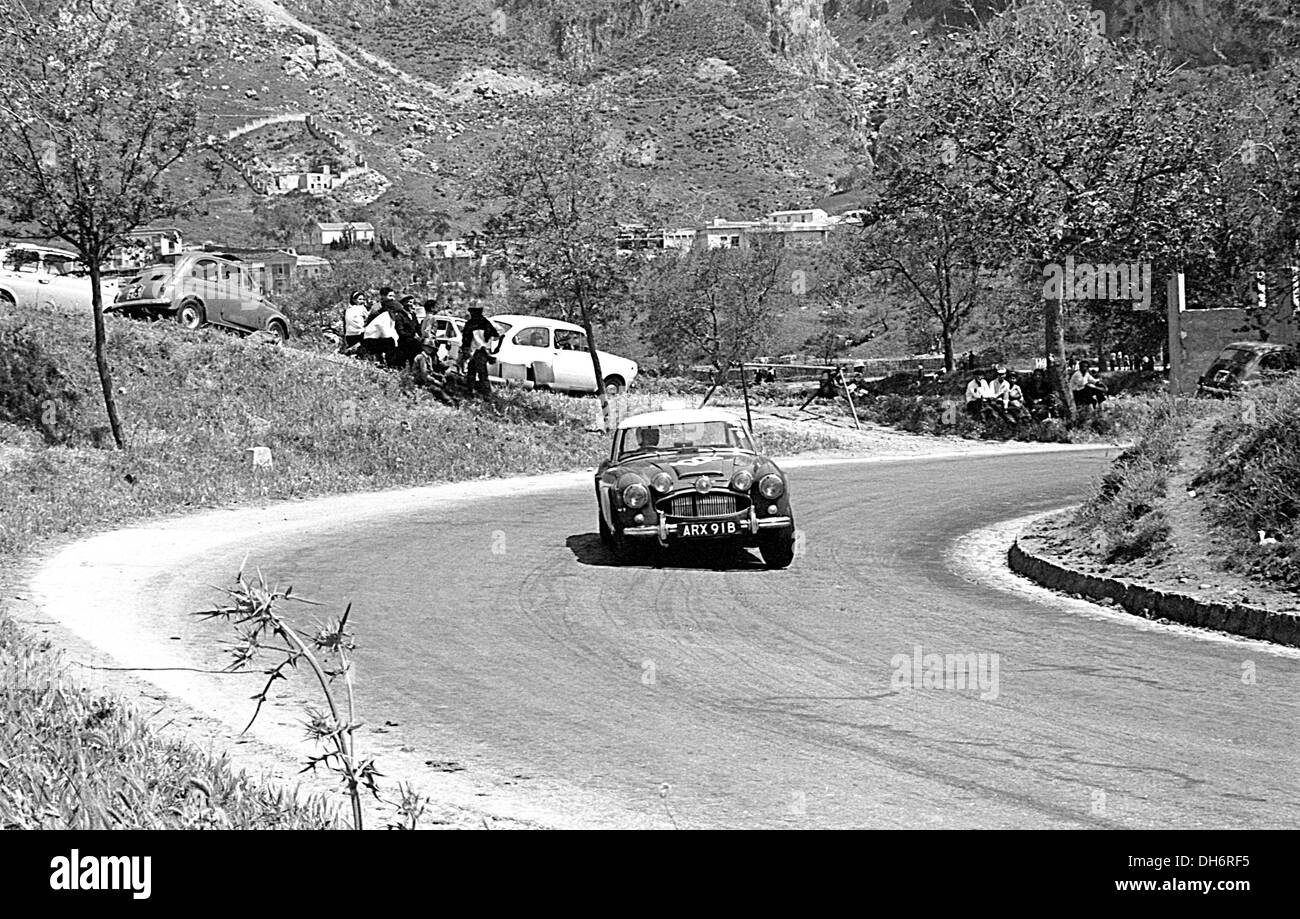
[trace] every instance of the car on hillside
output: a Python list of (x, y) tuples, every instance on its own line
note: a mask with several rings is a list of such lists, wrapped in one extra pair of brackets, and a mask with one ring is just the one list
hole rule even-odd
[[(488, 373), (495, 378), (523, 383), (534, 387), (573, 393), (598, 393), (588, 337), (581, 326), (559, 320), (525, 315), (497, 315), (489, 318), (502, 334), (493, 347), (493, 362)], [(638, 372), (637, 362), (598, 350), (605, 390), (614, 394), (623, 392), (634, 380)]]
[(1300, 351), (1291, 345), (1254, 341), (1241, 341), (1227, 345), (1198, 381), (1198, 392), (1204, 395), (1219, 397), (1234, 396), (1253, 388), (1292, 374), (1300, 373)]
[(292, 327), (287, 317), (265, 297), (246, 265), (237, 259), (207, 252), (190, 252), (182, 255), (170, 264), (157, 264), (143, 269), (133, 277), (123, 281), (117, 297), (107, 309), (124, 315), (147, 319), (170, 318), (187, 328), (194, 329), (210, 324), (247, 333), (264, 331), (283, 341), (290, 336)]
[(623, 418), (614, 434), (610, 453), (595, 473), (600, 539), (621, 560), (630, 559), (639, 548), (666, 547), (677, 544), (733, 544), (758, 548), (767, 568), (786, 568), (795, 556), (795, 528), (787, 476), (771, 459), (759, 452), (745, 423), (733, 413), (708, 408), (650, 412)]
[[(25, 243), (0, 244), (0, 305), (23, 307), (37, 306), (88, 309), (92, 306), (92, 290), (88, 270), (71, 250)], [(105, 307), (111, 302), (117, 289), (116, 280), (105, 277), (100, 286)]]

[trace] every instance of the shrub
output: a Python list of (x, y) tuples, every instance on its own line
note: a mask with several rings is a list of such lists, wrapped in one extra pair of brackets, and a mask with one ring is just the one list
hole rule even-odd
[(79, 432), (74, 409), (81, 400), (81, 393), (42, 338), (42, 332), (32, 325), (9, 321), (0, 326), (0, 420), (39, 430), (47, 443), (54, 444), (70, 442)]
[(1211, 487), (1216, 500), (1212, 503), (1214, 521), (1235, 541), (1229, 566), (1300, 588), (1300, 447), (1300, 379), (1258, 391), (1242, 403), (1241, 410), (1216, 425), (1209, 439), (1206, 466), (1197, 477), (1196, 484)]
[(1136, 445), (1119, 456), (1100, 481), (1093, 495), (1076, 513), (1073, 524), (1087, 536), (1105, 561), (1124, 561), (1154, 555), (1164, 546), (1171, 528), (1160, 505), (1166, 495), (1168, 477), (1178, 466), (1180, 441), (1185, 434), (1192, 414), (1181, 403), (1165, 400), (1155, 404), (1147, 426)]

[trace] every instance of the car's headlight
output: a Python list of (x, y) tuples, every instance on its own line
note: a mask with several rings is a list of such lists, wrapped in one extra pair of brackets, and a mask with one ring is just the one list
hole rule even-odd
[(637, 509), (643, 507), (648, 503), (649, 497), (649, 492), (645, 485), (638, 483), (634, 483), (626, 487), (623, 492), (623, 500), (626, 506), (633, 509)]
[(760, 481), (759, 486), (759, 490), (763, 497), (770, 499), (774, 499), (779, 497), (783, 494), (785, 486), (783, 480), (779, 474), (771, 473), (764, 476)]
[(753, 484), (753, 475), (748, 471), (742, 470), (735, 473), (731, 481), (731, 488), (736, 491), (741, 492), (748, 492)]
[(659, 472), (654, 475), (651, 480), (651, 487), (656, 491), (660, 493), (666, 493), (672, 490), (674, 482), (673, 476), (665, 472)]

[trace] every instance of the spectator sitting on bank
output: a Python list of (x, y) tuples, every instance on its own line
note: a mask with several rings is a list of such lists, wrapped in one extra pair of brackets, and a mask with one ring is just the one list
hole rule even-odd
[(353, 291), (350, 296), (348, 304), (344, 311), (343, 336), (341, 351), (345, 353), (353, 353), (362, 342), (368, 311), (364, 293), (360, 291)]
[(440, 344), (434, 335), (427, 335), (423, 338), (421, 351), (413, 361), (413, 376), (416, 384), (429, 392), (437, 399), (447, 405), (456, 405), (455, 401), (448, 392), (448, 383), (445, 364), (439, 359)]
[(994, 412), (994, 405), (996, 399), (993, 387), (989, 379), (982, 373), (978, 373), (970, 381), (965, 392), (965, 407), (968, 415), (979, 420), (984, 420), (990, 417)]
[(1027, 408), (1023, 391), (1019, 383), (1019, 376), (1014, 372), (1009, 372), (1006, 378), (1007, 384), (1003, 399), (1003, 411), (1007, 418), (1015, 423), (1019, 423), (1028, 417), (1029, 413)]
[(836, 399), (840, 394), (839, 388), (835, 380), (835, 372), (831, 370), (825, 370), (819, 382), (818, 388), (810, 393), (804, 403), (800, 407), (800, 411), (805, 410), (810, 403), (816, 399)]
[(1078, 367), (1071, 376), (1069, 384), (1076, 406), (1083, 407), (1096, 407), (1101, 405), (1106, 398), (1108, 391), (1104, 384), (1092, 374), (1090, 364), (1086, 361), (1080, 361)]

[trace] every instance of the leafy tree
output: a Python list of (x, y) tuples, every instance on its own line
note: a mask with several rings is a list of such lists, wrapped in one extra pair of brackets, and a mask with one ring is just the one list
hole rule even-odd
[(660, 356), (677, 365), (702, 360), (713, 368), (716, 381), (721, 382), (732, 364), (754, 358), (769, 347), (775, 335), (779, 311), (789, 303), (792, 295), (792, 269), (782, 250), (774, 246), (757, 246), (746, 248), (723, 248), (691, 252), (678, 259), (663, 258), (647, 265), (640, 292), (649, 340)]
[[(1184, 263), (1189, 253), (1204, 250), (1211, 230), (1206, 197), (1214, 178), (1202, 135), (1208, 128), (1206, 108), (1197, 96), (1185, 93), (1167, 59), (1127, 41), (1113, 44), (1094, 33), (1088, 5), (1076, 0), (1027, 0), (990, 19), (987, 25), (921, 52), (897, 108), (885, 174), (887, 199), (923, 205), (942, 184), (949, 203), (943, 212), (968, 227), (979, 264), (1016, 271), (1025, 282), (1042, 285), (1045, 271), (1069, 258), (1092, 264), (1141, 263), (1153, 266), (1154, 277)], [(1056, 385), (1071, 415), (1074, 411), (1065, 376), (1066, 357), (1060, 297), (1044, 297), (1043, 316), (1049, 354), (1055, 358)], [(900, 155), (900, 151), (929, 151), (930, 157)]]
[(329, 214), (329, 204), (324, 198), (301, 192), (262, 198), (255, 207), (253, 227), (258, 240), (284, 249), (298, 245), (314, 222), (326, 219)]
[(34, 227), (70, 243), (88, 266), (92, 289), (96, 364), (110, 426), (118, 448), (126, 447), (106, 349), (101, 282), (102, 263), (125, 233), (150, 220), (173, 213), (182, 206), (167, 172), (193, 145), (196, 135), (196, 108), (192, 90), (203, 52), (176, 18), (178, 6), (159, 0), (12, 0), (0, 32), (0, 201), (19, 226)]
[[(637, 265), (616, 251), (614, 231), (629, 204), (628, 191), (614, 184), (616, 154), (606, 142), (601, 98), (589, 92), (571, 87), (554, 96), (526, 99), (515, 112), (514, 125), (477, 178), (476, 195), (500, 209), (487, 222), (481, 239), (524, 286), (547, 296), (566, 316), (582, 323), (590, 343), (593, 368), (597, 382), (603, 381), (593, 323), (612, 314), (622, 302)], [(606, 386), (597, 386), (604, 411), (610, 414)]]

